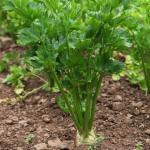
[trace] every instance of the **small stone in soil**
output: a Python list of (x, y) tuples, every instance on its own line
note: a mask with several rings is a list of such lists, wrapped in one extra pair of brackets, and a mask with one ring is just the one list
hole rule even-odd
[(133, 115), (139, 115), (140, 113), (141, 112), (137, 109), (135, 109), (133, 113), (135, 114)]
[(124, 104), (120, 102), (114, 102), (112, 105), (112, 109), (116, 111), (120, 111), (124, 109)]
[(41, 96), (35, 96), (34, 99), (36, 100), (40, 100), (41, 98)]
[(39, 104), (42, 104), (46, 103), (47, 99), (43, 99), (43, 97), (39, 102)]
[(148, 130), (145, 130), (145, 134), (150, 135), (150, 129), (146, 129)]
[(140, 124), (139, 128), (142, 129), (146, 128), (144, 127), (146, 126), (142, 123), (143, 124)]
[[(107, 94), (103, 93), (100, 95), (103, 97), (107, 97)], [(99, 98), (98, 97), (98, 99), (99, 99)]]
[(32, 132), (36, 131), (36, 127), (34, 126), (30, 128), (29, 131)]
[(146, 115), (146, 119), (150, 120), (148, 119), (150, 119), (150, 115)]
[(7, 132), (7, 137), (10, 137), (11, 136), (11, 132)]
[(142, 114), (146, 114), (146, 111), (147, 110), (143, 109), (139, 112)]
[(47, 133), (46, 132), (43, 136), (46, 138), (48, 138), (50, 135)]
[(131, 124), (133, 123), (133, 119), (132, 121), (131, 117), (127, 116), (124, 121), (126, 122), (124, 123)]
[(58, 138), (57, 138), (53, 140), (49, 140), (48, 143), (49, 146), (61, 149), (63, 149), (67, 148), (67, 144), (64, 142), (63, 142)]
[(8, 125), (13, 125), (14, 124), (13, 120), (9, 119), (5, 120), (5, 123)]
[(14, 116), (10, 118), (14, 121), (17, 122), (19, 121), (17, 120), (19, 120), (17, 116)]
[(56, 102), (56, 100), (54, 96), (53, 98), (50, 99), (52, 100), (50, 100), (52, 104), (55, 104)]
[(26, 120), (23, 120), (19, 121), (19, 124), (24, 127), (27, 127), (28, 125), (28, 121)]
[[(26, 103), (30, 105), (28, 106), (32, 105), (37, 105), (38, 101), (37, 98), (36, 100), (34, 96), (33, 98), (31, 98), (27, 99)], [(31, 106), (31, 107), (32, 107), (33, 106)]]
[(128, 114), (127, 113), (127, 117), (130, 118), (134, 115)]
[(146, 144), (150, 145), (150, 139), (146, 139)]
[(47, 145), (44, 143), (40, 143), (36, 145), (33, 147), (37, 150), (47, 150)]
[(116, 88), (115, 87), (111, 87), (111, 89), (107, 92), (111, 95), (114, 94), (116, 90)]
[(42, 118), (45, 123), (50, 123), (50, 119), (48, 115), (43, 115)]
[(143, 105), (143, 103), (141, 102), (136, 102), (138, 103), (134, 102), (133, 101), (132, 105), (137, 108), (141, 108)]
[(120, 95), (116, 95), (115, 100), (118, 101), (122, 101), (123, 99)]
[(108, 121), (113, 122), (115, 122), (115, 118), (113, 116), (109, 116), (111, 117), (108, 117)]
[(69, 128), (75, 126), (73, 125), (75, 124), (72, 123), (68, 124), (68, 126)]

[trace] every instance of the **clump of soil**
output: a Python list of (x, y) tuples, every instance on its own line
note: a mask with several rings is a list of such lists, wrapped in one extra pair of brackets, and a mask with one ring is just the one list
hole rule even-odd
[[(42, 149), (55, 150), (59, 149), (82, 150), (86, 149), (85, 147), (77, 148), (74, 147), (74, 139), (76, 132), (73, 124), (68, 114), (61, 111), (55, 103), (55, 94), (52, 94), (42, 91), (34, 95), (33, 95), (26, 100), (25, 103), (19, 102), (11, 104), (1, 103), (0, 106), (0, 150), (38, 150)], [(97, 147), (98, 150), (135, 150), (135, 145), (141, 142), (144, 150), (149, 150), (150, 148), (150, 96), (146, 96), (145, 93), (139, 90), (138, 87), (132, 87), (124, 78), (117, 82), (113, 81), (110, 77), (105, 77), (103, 84), (101, 97), (98, 98), (97, 105), (97, 110), (94, 124), (97, 134), (105, 136), (105, 140), (102, 145)], [(0, 84), (0, 99), (15, 99), (15, 95), (10, 87)]]

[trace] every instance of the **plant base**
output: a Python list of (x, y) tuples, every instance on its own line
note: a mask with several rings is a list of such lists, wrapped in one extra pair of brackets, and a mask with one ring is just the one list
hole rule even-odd
[(98, 142), (98, 138), (95, 134), (94, 130), (93, 130), (89, 133), (88, 137), (84, 138), (86, 137), (82, 136), (77, 132), (76, 141), (76, 146), (85, 145), (91, 146), (92, 145), (96, 145)]

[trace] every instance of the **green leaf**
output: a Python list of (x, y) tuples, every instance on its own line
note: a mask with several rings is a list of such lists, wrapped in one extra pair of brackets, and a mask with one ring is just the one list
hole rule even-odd
[(69, 111), (64, 100), (61, 96), (59, 96), (56, 98), (56, 102), (57, 104), (63, 111), (68, 113)]
[(3, 72), (7, 67), (7, 66), (6, 62), (5, 62), (1, 60), (0, 61), (0, 72)]
[(23, 93), (24, 89), (22, 88), (15, 88), (15, 90), (14, 90), (17, 95), (19, 95)]
[(120, 75), (118, 74), (113, 74), (112, 77), (113, 80), (116, 81), (120, 80)]

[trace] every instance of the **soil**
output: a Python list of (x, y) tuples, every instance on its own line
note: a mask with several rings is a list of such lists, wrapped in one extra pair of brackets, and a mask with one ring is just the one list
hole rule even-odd
[[(12, 88), (4, 84), (0, 84), (0, 150), (41, 150), (45, 149), (50, 150), (57, 150), (62, 149), (67, 150), (86, 150), (86, 147), (74, 147), (74, 138), (76, 134), (76, 131), (72, 122), (68, 114), (62, 112), (55, 102), (56, 94), (41, 91), (27, 98), (25, 102), (18, 102)], [(97, 134), (105, 137), (105, 139), (100, 146), (97, 146), (97, 150), (135, 150), (136, 145), (140, 143), (142, 144), (143, 150), (150, 150), (150, 96), (141, 90), (136, 86), (131, 85), (124, 77), (119, 81), (113, 81), (110, 77), (106, 77), (103, 81), (103, 85), (102, 90), (101, 97), (98, 97), (97, 103), (97, 107), (94, 125)], [(29, 89), (37, 86), (37, 80), (32, 80), (28, 82), (28, 87)], [(1, 73), (0, 78), (4, 78), (6, 73)]]

